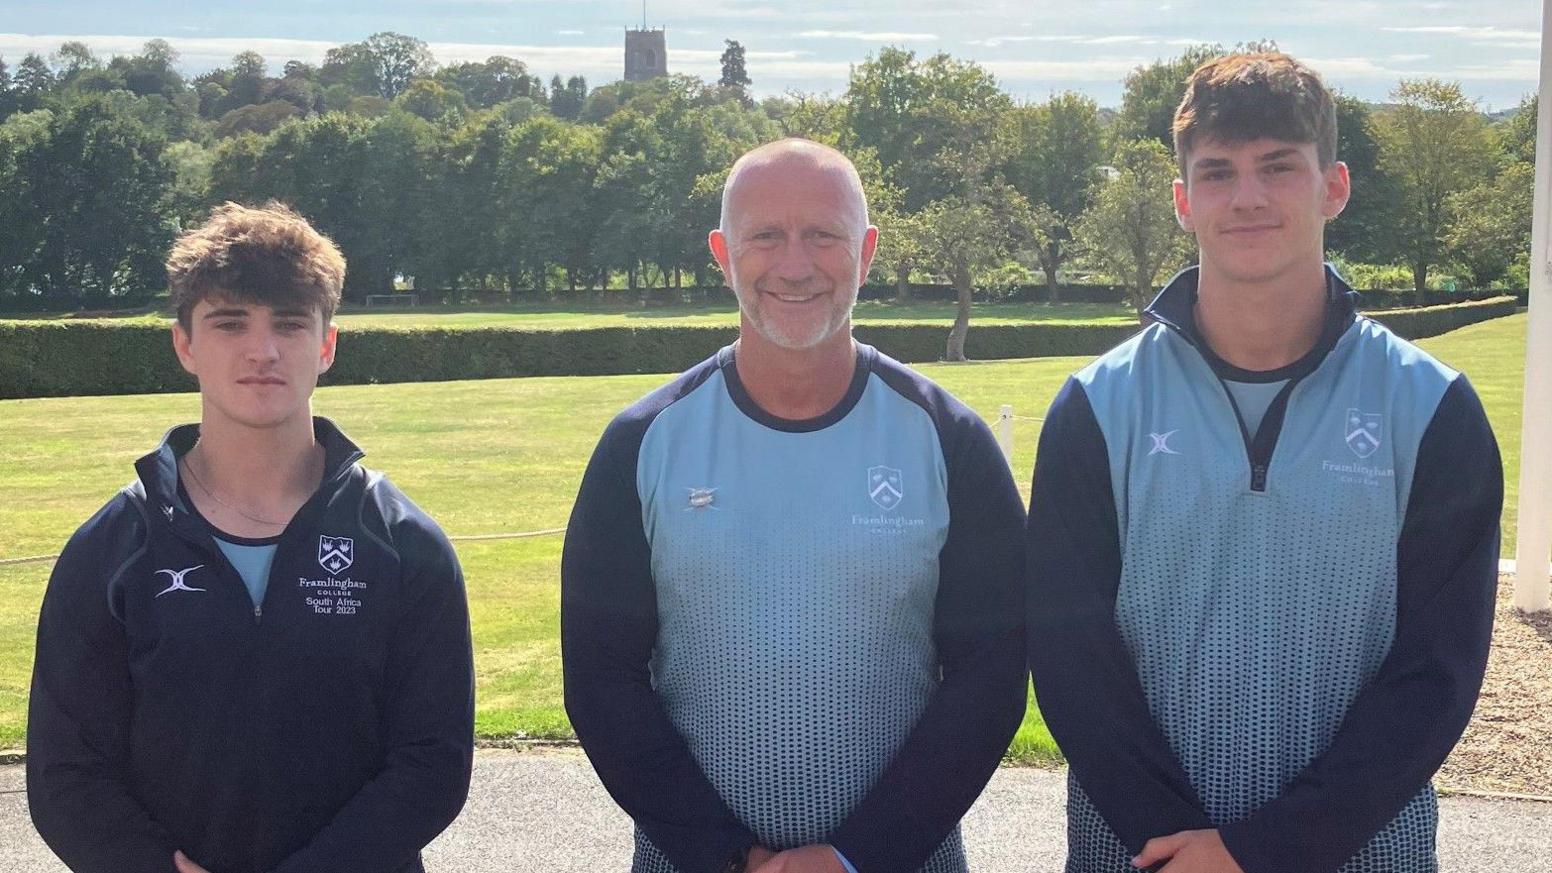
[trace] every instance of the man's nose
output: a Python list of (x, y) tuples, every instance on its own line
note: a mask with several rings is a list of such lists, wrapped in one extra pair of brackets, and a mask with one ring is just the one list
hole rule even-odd
[(263, 328), (250, 332), (249, 341), (246, 346), (245, 353), (249, 359), (258, 362), (269, 362), (279, 358), (279, 347), (277, 339), (273, 331)]
[(1268, 201), (1268, 193), (1265, 181), (1257, 173), (1241, 174), (1235, 183), (1231, 203), (1234, 208), (1245, 210), (1260, 208), (1266, 205)]
[(796, 283), (805, 281), (813, 275), (814, 263), (805, 240), (799, 237), (789, 242), (784, 246), (774, 271), (776, 276), (784, 281)]

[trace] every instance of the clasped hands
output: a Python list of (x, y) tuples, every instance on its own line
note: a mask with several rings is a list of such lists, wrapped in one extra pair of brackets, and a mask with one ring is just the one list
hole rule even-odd
[(1157, 868), (1158, 873), (1245, 873), (1224, 845), (1218, 829), (1202, 829), (1182, 831), (1171, 835), (1149, 840), (1140, 854), (1132, 860), (1133, 866), (1141, 870)]
[(747, 873), (821, 873), (847, 873), (844, 867), (832, 846), (822, 844), (813, 844), (779, 852), (774, 852), (761, 846), (752, 847), (749, 852), (746, 867)]

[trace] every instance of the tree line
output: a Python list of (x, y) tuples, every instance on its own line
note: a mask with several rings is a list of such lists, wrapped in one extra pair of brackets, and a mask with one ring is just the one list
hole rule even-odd
[[(217, 202), (278, 199), (291, 203), (340, 244), (351, 264), (346, 296), (354, 301), (408, 279), (418, 288), (514, 293), (715, 283), (703, 236), (717, 222), (719, 189), (732, 159), (759, 142), (794, 134), (833, 144), (857, 161), (883, 235), (876, 276), (906, 290), (913, 278), (952, 283), (968, 303), (970, 290), (1040, 277), (1053, 292), (1075, 278), (1122, 283), (1137, 301), (1193, 255), (1172, 217), (1168, 184), (1175, 174), (1168, 126), (1190, 70), (1223, 48), (1201, 45), (1128, 74), (1120, 109), (1105, 109), (1078, 92), (1061, 92), (1039, 102), (1016, 101), (976, 62), (886, 46), (853, 67), (845, 92), (752, 98), (741, 45), (730, 40), (716, 84), (688, 76), (591, 86), (580, 76), (542, 81), (518, 58), (439, 64), (418, 38), (383, 32), (330, 50), (320, 66), (290, 60), (278, 72), (254, 52), (238, 53), (227, 66), (188, 79), (167, 42), (151, 39), (138, 54), (102, 59), (78, 41), (0, 70), (0, 306), (143, 297), (161, 288), (160, 260), (172, 238)], [(1536, 120), (1534, 97), (1500, 119), (1489, 118), (1452, 81), (1401, 81), (1385, 105), (1339, 98), (1340, 156), (1354, 171), (1353, 205), (1327, 231), (1330, 248), (1363, 285), (1408, 282), (1419, 291), (1445, 275), (1470, 286), (1525, 283)]]

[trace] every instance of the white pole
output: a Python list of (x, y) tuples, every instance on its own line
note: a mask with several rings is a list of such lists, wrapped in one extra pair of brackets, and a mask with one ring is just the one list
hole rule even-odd
[(1004, 404), (1000, 408), (1000, 413), (996, 429), (997, 439), (1010, 466), (1012, 465), (1013, 440), (1013, 421), (1014, 417), (1013, 406)]
[(1549, 587), (1549, 560), (1552, 556), (1552, 108), (1547, 91), (1552, 84), (1552, 0), (1543, 0), (1539, 99), (1528, 324), (1527, 329), (1517, 532), (1515, 606), (1528, 612), (1552, 609), (1552, 591)]

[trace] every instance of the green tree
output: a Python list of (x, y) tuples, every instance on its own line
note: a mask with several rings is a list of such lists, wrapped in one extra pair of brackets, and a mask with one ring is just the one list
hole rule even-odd
[(581, 114), (587, 99), (587, 86), (585, 78), (580, 76), (573, 76), (563, 84), (558, 74), (551, 80), (550, 95), (550, 110), (556, 117), (567, 120), (576, 120)]
[(158, 95), (172, 101), (186, 90), (186, 85), (182, 76), (175, 68), (179, 57), (166, 40), (152, 39), (145, 43), (140, 54), (130, 57), (115, 57), (110, 64), (122, 80), (126, 89), (139, 96)]
[(1059, 302), (1059, 271), (1071, 254), (1072, 227), (1089, 204), (1104, 155), (1103, 136), (1096, 103), (1075, 91), (1055, 95), (1044, 104), (1016, 108), (1008, 115), (1013, 141), (1005, 171), (1008, 180), (1030, 203), (1028, 236), (1036, 262), (1044, 273), (1052, 302)]
[(721, 74), (718, 81), (720, 87), (732, 90), (743, 102), (748, 100), (748, 90), (751, 82), (746, 69), (744, 47), (737, 40), (725, 40), (726, 47), (720, 58)]
[(1499, 125), (1499, 136), (1504, 152), (1513, 160), (1534, 164), (1539, 105), (1538, 94), (1533, 93), (1524, 97), (1518, 105), (1514, 113)]
[(476, 108), (488, 108), (521, 97), (538, 100), (543, 92), (539, 79), (529, 74), (525, 64), (511, 57), (496, 55), (483, 62), (462, 62), (437, 69), (434, 80), (460, 95), (469, 106)]
[(38, 108), (43, 97), (53, 90), (56, 83), (54, 75), (47, 63), (41, 56), (35, 53), (28, 53), (18, 65), (13, 80), (13, 86), (24, 110)]
[(1088, 258), (1127, 287), (1129, 301), (1140, 313), (1150, 300), (1155, 287), (1165, 274), (1187, 263), (1193, 254), (1192, 239), (1180, 229), (1174, 213), (1171, 188), (1177, 169), (1168, 151), (1155, 139), (1122, 141), (1113, 159), (1113, 170), (1097, 189), (1092, 203), (1075, 226), (1075, 239)]
[(417, 79), (393, 101), (397, 107), (428, 122), (439, 123), (446, 121), (457, 123), (468, 110), (464, 95), (460, 91), (449, 88), (441, 82), (433, 79)]
[(62, 87), (69, 87), (80, 77), (89, 72), (103, 70), (103, 65), (101, 61), (84, 42), (71, 40), (62, 43), (52, 57), (58, 83)]
[(1489, 124), (1456, 83), (1427, 79), (1403, 81), (1391, 95), (1394, 105), (1376, 116), (1375, 127), (1380, 146), (1380, 166), (1398, 184), (1399, 196), (1396, 210), (1391, 215), (1397, 254), (1412, 270), (1415, 289), (1420, 297), (1426, 288), (1429, 271), (1443, 260), (1449, 217), (1447, 206), (1450, 195), (1470, 189), (1485, 179), (1494, 167), (1496, 145)]
[(301, 111), (292, 103), (281, 101), (271, 101), (260, 104), (241, 106), (226, 113), (222, 116), (216, 128), (215, 135), (219, 138), (228, 138), (247, 133), (265, 134), (277, 129), (286, 122), (301, 115)]
[(1484, 288), (1503, 278), (1513, 264), (1528, 258), (1532, 226), (1535, 169), (1533, 163), (1515, 161), (1506, 166), (1494, 179), (1450, 195), (1444, 204), (1451, 221), (1444, 240), (1447, 254), (1452, 261), (1464, 268), (1474, 287)]
[(373, 65), (374, 81), (380, 96), (387, 100), (392, 100), (405, 91), (413, 79), (432, 74), (435, 68), (435, 61), (423, 40), (392, 32), (380, 32), (370, 36), (362, 43)]
[(1028, 206), (1021, 194), (1007, 186), (993, 185), (978, 191), (954, 194), (928, 205), (917, 217), (921, 228), (920, 240), (928, 261), (949, 279), (956, 291), (956, 317), (947, 339), (945, 361), (966, 361), (966, 346), (976, 276), (1002, 265), (1012, 253), (1015, 240), (1013, 229), (1020, 223), (1017, 213)]
[(1158, 141), (1168, 149), (1173, 150), (1172, 126), (1174, 114), (1183, 97), (1190, 74), (1203, 63), (1223, 53), (1223, 47), (1216, 45), (1196, 45), (1188, 48), (1178, 57), (1134, 68), (1125, 78), (1121, 109), (1116, 121), (1116, 132), (1119, 137), (1134, 139), (1150, 138)]
[(1337, 94), (1335, 104), (1338, 134), (1337, 159), (1348, 165), (1351, 182), (1351, 193), (1348, 204), (1340, 215), (1326, 226), (1324, 242), (1326, 249), (1352, 261), (1387, 262), (1395, 256), (1396, 248), (1393, 215), (1398, 208), (1399, 190), (1395, 182), (1380, 165), (1380, 151), (1371, 108), (1362, 101), (1350, 96)]
[(997, 163), (987, 151), (998, 146), (1001, 119), (1011, 106), (1011, 101), (984, 67), (940, 53), (918, 63), (913, 52), (890, 47), (853, 68), (846, 98), (846, 118), (854, 144), (872, 148), (903, 190), (907, 211), (918, 211), (928, 202), (973, 189), (987, 181), (978, 173)]
[(160, 134), (145, 127), (128, 111), (129, 101), (111, 96), (85, 96), (74, 101), (62, 113), (49, 115), (46, 136), (33, 130), (27, 146), (14, 154), (14, 175), (23, 180), (38, 222), (35, 246), (16, 272), (12, 290), (61, 298), (147, 295), (162, 286), (162, 259), (171, 241), (172, 229), (166, 202), (173, 177), (163, 155), (166, 143)]

